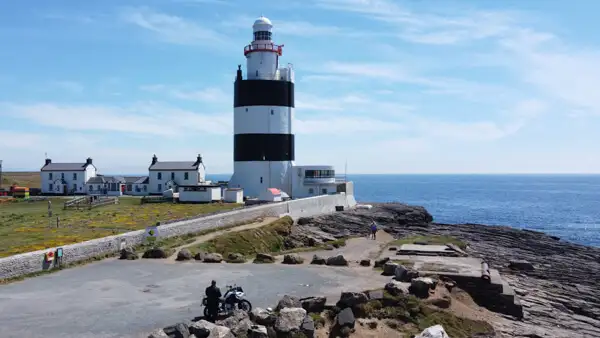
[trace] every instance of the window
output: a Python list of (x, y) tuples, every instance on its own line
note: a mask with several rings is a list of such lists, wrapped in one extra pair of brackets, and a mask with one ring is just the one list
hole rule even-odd
[(313, 188), (309, 188), (308, 192), (310, 193), (308, 194), (313, 194), (314, 193), (314, 189)]
[(97, 188), (99, 190), (101, 190), (101, 185), (98, 185)]
[(171, 180), (174, 180), (175, 178), (175, 173), (173, 172), (171, 172)]
[(73, 180), (77, 180), (77, 173), (73, 173)]
[(305, 177), (308, 178), (334, 178), (335, 176), (335, 171), (333, 170), (305, 170)]
[(272, 110), (270, 111), (271, 115), (274, 115), (274, 110)]
[(51, 173), (48, 174), (49, 180), (52, 180), (53, 178), (53, 174)]
[(93, 191), (93, 185), (90, 185), (89, 187), (89, 191)]
[(245, 108), (245, 111), (248, 112), (248, 108)]
[(263, 181), (263, 177), (260, 177), (260, 182), (262, 185)]
[(52, 191), (53, 189), (53, 185), (51, 182), (49, 185), (49, 191)]
[(162, 191), (162, 184), (158, 184), (158, 190), (161, 191)]
[(322, 189), (322, 194), (325, 194), (323, 195), (327, 194), (327, 189), (325, 188)]
[(189, 174), (190, 173), (186, 172), (184, 174), (184, 180), (188, 180), (189, 178)]
[(147, 185), (143, 185), (143, 191), (146, 192), (147, 190)]
[(257, 41), (266, 41), (271, 40), (272, 33), (268, 31), (256, 31), (258, 32), (254, 32), (254, 40)]
[(64, 173), (61, 173), (61, 179), (64, 179), (65, 176)]
[(162, 179), (162, 174), (163, 173), (159, 172), (157, 174), (157, 179), (160, 180)]
[(133, 185), (129, 184), (127, 186), (127, 191), (131, 192), (132, 190), (132, 186)]

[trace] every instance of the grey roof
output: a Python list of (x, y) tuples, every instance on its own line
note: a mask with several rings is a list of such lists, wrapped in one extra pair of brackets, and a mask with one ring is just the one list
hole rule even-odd
[(142, 178), (144, 178), (141, 176), (124, 176), (125, 182), (129, 184), (135, 183)]
[(149, 177), (147, 176), (145, 176), (138, 179), (138, 180), (133, 183), (135, 184), (148, 184), (149, 182)]
[(98, 175), (96, 176), (91, 178), (85, 183), (88, 184), (95, 184), (114, 183), (126, 183), (126, 181), (124, 177), (120, 176), (110, 176)]
[(165, 162), (159, 161), (152, 165), (150, 165), (149, 170), (197, 170), (200, 164), (196, 161), (177, 161)]
[(81, 171), (85, 170), (88, 164), (86, 163), (49, 163), (48, 165), (44, 165), (41, 169), (41, 171)]

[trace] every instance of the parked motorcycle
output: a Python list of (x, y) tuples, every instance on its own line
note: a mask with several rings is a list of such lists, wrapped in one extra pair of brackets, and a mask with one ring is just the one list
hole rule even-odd
[[(234, 310), (237, 308), (248, 313), (252, 310), (252, 306), (250, 302), (246, 299), (246, 296), (241, 286), (232, 285), (234, 286), (226, 286), (227, 290), (223, 296), (219, 301), (219, 308), (218, 315), (221, 316), (225, 315), (226, 316), (232, 315)], [(207, 317), (209, 316), (207, 305), (207, 299), (205, 296), (202, 301), (202, 305), (204, 306), (204, 316)]]

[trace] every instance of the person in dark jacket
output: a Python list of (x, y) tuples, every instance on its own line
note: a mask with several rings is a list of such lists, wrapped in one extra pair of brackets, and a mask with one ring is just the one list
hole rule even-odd
[(207, 300), (207, 305), (209, 316), (208, 321), (214, 322), (218, 316), (218, 312), (219, 302), (222, 295), (220, 289), (216, 286), (216, 282), (217, 281), (213, 280), (210, 286), (206, 288), (205, 292)]

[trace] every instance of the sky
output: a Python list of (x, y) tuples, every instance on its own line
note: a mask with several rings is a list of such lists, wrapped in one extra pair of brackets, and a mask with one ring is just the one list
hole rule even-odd
[(100, 173), (145, 173), (154, 153), (160, 160), (193, 161), (200, 152), (210, 175), (233, 172), (233, 83), (238, 63), (245, 67), (243, 48), (252, 41), (252, 23), (262, 14), (273, 22), (273, 42), (283, 45), (282, 65), (292, 63), (296, 74), (296, 103), (294, 129), (296, 136), (296, 164), (332, 164), (342, 173), (347, 162), (348, 173), (600, 173), (600, 40), (595, 15), (600, 9), (599, 1), (543, 1), (299, 0), (160, 0), (46, 1), (20, 0), (0, 4), (0, 156), (5, 170), (40, 170), (46, 155), (55, 162), (82, 162), (90, 156)]

